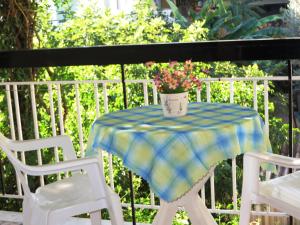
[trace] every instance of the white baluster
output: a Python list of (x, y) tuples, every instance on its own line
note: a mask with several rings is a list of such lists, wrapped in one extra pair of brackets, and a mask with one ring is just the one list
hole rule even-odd
[[(53, 95), (52, 85), (50, 84), (47, 85), (48, 87), (49, 100), (50, 106), (50, 115), (51, 121), (52, 135), (55, 136), (57, 135), (56, 129), (55, 114), (54, 108)], [(58, 148), (56, 147), (54, 147), (54, 152), (55, 162), (59, 162), (59, 157)], [(57, 175), (58, 180), (61, 180), (61, 175), (59, 172)]]
[(145, 81), (143, 82), (143, 86), (144, 100), (144, 105), (147, 106), (149, 105), (148, 96), (148, 89), (147, 82)]
[[(34, 125), (34, 129), (35, 139), (39, 139), (39, 134), (38, 121), (37, 117), (36, 102), (35, 92), (35, 88), (34, 84), (30, 84), (31, 97), (32, 109), (33, 119)], [(37, 151), (37, 155), (38, 165), (42, 165), (42, 160), (41, 149), (38, 149)], [(40, 182), (41, 186), (44, 186), (44, 176), (40, 176)]]
[[(15, 108), (17, 124), (17, 128), (19, 140), (23, 140), (23, 136), (22, 129), (21, 119), (19, 103), (18, 93), (18, 89), (17, 85), (13, 85), (14, 97)], [(26, 164), (25, 153), (23, 152), (21, 152), (21, 161), (25, 164)], [(26, 182), (28, 182), (27, 174), (26, 176), (25, 174)]]
[(255, 79), (253, 82), (253, 102), (254, 108), (257, 112), (258, 109), (257, 96), (257, 82)]
[[(10, 85), (7, 84), (6, 87), (6, 97), (7, 101), (8, 113), (10, 123), (10, 127), (11, 135), (12, 140), (16, 140), (15, 128), (14, 124), (14, 120), (12, 107), (11, 94), (10, 89)], [(16, 174), (17, 188), (17, 192), (19, 196), (22, 196), (22, 190), (20, 181), (18, 176)], [(14, 153), (15, 157), (18, 157), (16, 150)]]
[(83, 134), (82, 125), (81, 116), (80, 103), (80, 99), (79, 86), (77, 82), (75, 85), (76, 107), (77, 117), (77, 118), (79, 133), (79, 140), (81, 156), (83, 159), (84, 155), (84, 151), (83, 140)]

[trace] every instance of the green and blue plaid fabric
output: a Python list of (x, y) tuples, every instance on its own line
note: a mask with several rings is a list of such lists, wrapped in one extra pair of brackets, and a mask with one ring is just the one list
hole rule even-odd
[(193, 185), (206, 175), (210, 167), (225, 159), (232, 158), (239, 154), (252, 151), (258, 151), (262, 152), (271, 151), (268, 135), (264, 132), (264, 124), (257, 112), (251, 109), (232, 104), (208, 103), (190, 103), (187, 115), (182, 117), (172, 118), (163, 117), (161, 106), (156, 105), (124, 110), (107, 114), (97, 119), (92, 126), (89, 138), (86, 155), (90, 156), (96, 154), (98, 149), (103, 149), (123, 159), (124, 165), (145, 179), (149, 184), (155, 194), (165, 201), (170, 202), (179, 198), (189, 191)]

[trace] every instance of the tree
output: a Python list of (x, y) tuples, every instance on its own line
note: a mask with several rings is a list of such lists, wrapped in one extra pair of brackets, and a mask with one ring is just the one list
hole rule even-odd
[[(35, 29), (36, 21), (35, 23), (37, 5), (35, 0), (21, 0), (17, 1), (11, 0), (1, 1), (0, 6), (0, 48), (1, 50), (24, 49), (33, 49), (33, 40)], [(34, 75), (34, 71), (26, 69), (18, 69), (16, 70), (9, 70), (4, 73), (6, 79), (13, 80), (32, 80)]]
[(35, 0), (21, 0), (17, 1), (11, 0), (1, 1), (0, 6), (0, 25), (1, 29), (0, 36), (1, 41), (0, 45), (0, 49), (31, 49), (33, 46), (33, 38), (35, 29), (35, 25), (36, 11), (37, 5)]
[[(204, 21), (199, 20), (192, 22), (185, 28), (165, 17), (161, 17), (152, 9), (151, 0), (141, 0), (134, 11), (128, 15), (123, 14), (113, 15), (109, 11), (101, 12), (96, 12), (93, 4), (86, 5), (82, 15), (73, 17), (64, 1), (58, 0), (54, 2), (55, 6), (60, 9), (65, 9), (64, 15), (69, 15), (66, 20), (54, 25), (48, 11), (49, 6), (47, 0), (39, 0), (34, 17), (34, 36), (33, 43), (35, 48), (55, 48), (85, 46), (126, 44), (166, 42), (195, 41), (207, 40), (208, 32), (212, 32), (207, 28), (203, 27)], [(39, 69), (31, 80), (67, 80), (120, 79), (120, 65), (111, 65), (103, 67), (98, 66), (74, 67), (56, 67), (48, 69)], [(225, 62), (217, 63), (197, 63), (197, 75), (201, 77), (240, 76), (244, 75), (257, 77), (266, 75), (256, 66), (239, 66), (233, 63)], [(74, 87), (66, 85), (62, 89), (62, 97), (63, 117), (65, 124), (65, 133), (72, 136), (76, 149), (79, 150), (76, 105)], [(36, 88), (40, 137), (52, 136), (50, 112), (49, 94), (46, 87)], [(81, 85), (80, 90), (81, 105), (84, 109), (82, 115), (84, 137), (87, 138), (90, 126), (95, 118), (95, 100), (93, 95), (94, 87), (89, 85)], [(114, 178), (116, 191), (128, 202), (128, 179), (124, 179), (121, 160), (114, 158)], [(235, 103), (251, 107), (253, 100), (252, 83), (235, 82), (236, 93)], [(24, 89), (22, 97), (28, 100), (21, 103), (28, 112), (22, 111), (22, 122), (25, 139), (33, 135), (33, 126), (31, 122), (32, 115), (28, 89)], [(107, 88), (109, 101), (109, 111), (120, 110), (123, 106), (122, 89), (120, 85), (108, 84)], [(212, 102), (229, 102), (229, 82), (216, 82), (211, 84), (212, 94), (211, 98)], [(224, 187), (227, 191), (222, 190), (216, 192), (219, 203), (226, 204), (231, 201), (231, 181), (224, 176), (216, 177), (216, 187)], [(136, 193), (136, 200), (140, 203), (150, 202), (149, 188), (141, 178), (135, 177), (134, 182)], [(143, 98), (142, 89), (134, 84), (129, 84), (128, 88), (131, 92), (128, 96), (129, 108), (143, 105)], [(5, 92), (0, 92), (0, 130), (9, 136), (9, 130), (6, 111)], [(140, 65), (125, 65), (126, 78), (133, 79), (145, 78), (147, 74), (145, 67)], [(5, 38), (6, 44), (2, 49), (18, 49), (13, 44), (15, 39), (13, 28), (17, 26), (12, 22), (14, 18), (11, 19), (11, 26), (0, 31), (1, 37)], [(13, 168), (5, 168), (7, 194), (15, 192)], [(151, 222), (150, 215), (154, 215), (154, 211), (137, 210), (140, 222)], [(1, 208), (18, 211), (19, 207), (0, 200)], [(13, 70), (12, 73), (21, 77), (10, 77), (11, 80), (22, 80), (29, 79), (29, 76)], [(263, 84), (258, 84), (259, 107), (263, 107)], [(51, 162), (53, 158), (51, 152), (43, 150), (43, 163)], [(230, 174), (231, 168), (227, 161), (223, 163), (222, 174)], [(1, 12), (8, 12), (8, 4), (0, 2)], [(8, 19), (0, 15), (1, 24), (0, 29)], [(56, 179), (56, 176), (46, 177), (46, 183)], [(192, 92), (191, 96), (192, 101), (196, 101), (196, 93)], [(30, 160), (34, 163), (36, 159), (34, 155), (30, 155)], [(206, 88), (206, 87), (204, 85), (202, 95), (204, 101)], [(99, 94), (101, 106), (105, 98)], [(130, 219), (130, 214), (125, 211), (125, 218)], [(33, 187), (38, 182), (29, 180)], [(54, 101), (57, 101), (57, 96), (54, 91)], [(150, 104), (152, 92), (149, 88)], [(57, 123), (57, 134), (61, 133)], [(238, 168), (238, 181), (241, 173)], [(104, 163), (106, 169), (109, 163)], [(103, 106), (100, 112), (104, 113)], [(23, 21), (21, 17), (17, 21)], [(262, 113), (262, 108), (258, 109)], [(55, 111), (57, 116), (57, 107)]]
[(256, 12), (262, 10), (258, 7), (254, 8), (249, 4), (250, 0), (240, 0), (230, 4), (225, 4), (224, 0), (207, 0), (202, 6), (196, 10), (192, 8), (189, 9), (188, 16), (182, 14), (180, 8), (176, 6), (172, 0), (167, 0), (172, 10), (175, 21), (185, 28), (196, 21), (204, 21), (203, 27), (209, 29), (208, 38), (209, 40), (218, 39), (216, 40), (222, 39), (263, 38), (283, 35), (284, 29), (285, 28), (273, 26), (272, 23), (276, 21), (280, 21), (282, 19), (280, 15), (274, 15), (263, 17)]

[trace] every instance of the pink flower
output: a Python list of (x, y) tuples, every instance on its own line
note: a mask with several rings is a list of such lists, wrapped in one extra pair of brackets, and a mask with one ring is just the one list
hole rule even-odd
[(183, 71), (178, 71), (179, 76), (180, 78), (184, 78), (188, 75)]
[(154, 80), (155, 85), (157, 86), (161, 86), (162, 82), (159, 76), (156, 76), (156, 78)]
[(178, 87), (177, 83), (170, 83), (169, 86), (170, 89), (174, 90)]
[(198, 91), (199, 90), (201, 90), (202, 86), (202, 82), (199, 80), (195, 81)]
[(153, 68), (154, 62), (151, 61), (146, 63), (146, 66), (150, 67), (152, 71), (152, 75), (156, 75), (153, 78), (154, 83), (156, 86), (158, 91), (162, 93), (179, 93), (183, 91), (188, 91), (193, 88), (201, 89), (201, 81), (193, 73), (193, 65), (191, 60), (186, 60), (183, 64), (179, 65), (178, 61), (173, 61), (169, 62), (169, 66), (165, 68), (157, 68), (159, 67)]
[(186, 80), (182, 83), (182, 87), (183, 87), (185, 91), (188, 91), (192, 86), (191, 82), (187, 80)]
[(196, 75), (191, 74), (190, 77), (191, 81), (195, 82), (197, 79), (195, 76)]
[(193, 70), (193, 65), (191, 60), (186, 60), (184, 66), (184, 67), (186, 71), (190, 71)]
[(178, 87), (178, 83), (176, 79), (171, 78), (169, 84), (169, 88), (173, 90), (174, 90)]
[(178, 62), (176, 61), (170, 61), (169, 63), (169, 67), (172, 68), (176, 65), (178, 65)]
[(168, 73), (164, 73), (163, 78), (163, 82), (168, 83), (172, 80), (171, 74)]

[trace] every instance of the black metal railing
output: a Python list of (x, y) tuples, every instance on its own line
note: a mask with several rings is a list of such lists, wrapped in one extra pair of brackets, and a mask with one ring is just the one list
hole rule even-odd
[[(249, 40), (213, 41), (186, 43), (179, 43), (157, 44), (135, 45), (103, 46), (55, 49), (24, 50), (4, 51), (0, 51), (0, 68), (16, 68), (20, 67), (25, 68), (56, 66), (104, 65), (120, 64), (122, 73), (123, 97), (124, 108), (127, 108), (127, 104), (125, 80), (126, 76), (124, 68), (125, 64), (133, 64), (144, 63), (148, 61), (165, 62), (172, 60), (183, 61), (187, 59), (191, 59), (195, 62), (228, 61), (268, 60), (286, 60), (288, 65), (287, 69), (289, 80), (289, 154), (293, 157), (293, 133), (292, 129), (293, 119), (293, 98), (292, 59), (300, 59), (300, 38), (289, 38), (287, 39), (271, 39)], [(129, 174), (131, 185), (131, 198), (132, 216), (133, 224), (136, 224), (134, 204), (134, 197), (132, 183), (132, 173)], [(1, 175), (3, 177), (2, 169), (0, 169)]]
[(167, 62), (171, 60), (183, 61), (189, 59), (206, 62), (211, 61), (268, 60), (287, 60), (300, 58), (300, 38), (290, 38), (286, 39), (271, 39), (249, 40), (219, 41), (213, 41), (186, 43), (177, 43), (155, 44), (106, 46), (88, 47), (53, 49), (27, 50), (5, 51), (0, 51), (0, 68), (7, 67), (36, 67), (59, 66), (99, 65), (120, 64), (130, 64), (143, 63), (152, 60), (159, 62)]

